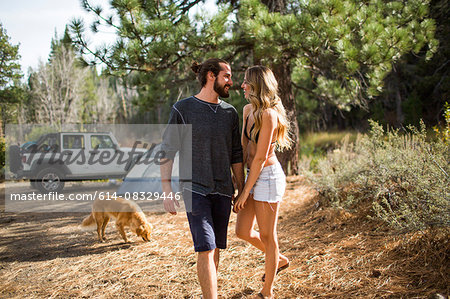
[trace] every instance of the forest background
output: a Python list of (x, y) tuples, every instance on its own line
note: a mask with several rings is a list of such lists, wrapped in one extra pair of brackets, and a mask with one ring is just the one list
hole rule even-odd
[[(201, 13), (189, 18), (188, 11), (203, 1), (148, 1), (122, 0), (112, 2), (106, 13), (104, 8), (95, 6), (91, 1), (81, 1), (81, 5), (97, 19), (91, 24), (86, 24), (82, 19), (74, 20), (67, 26), (63, 36), (54, 36), (48, 61), (33, 69), (27, 78), (23, 79), (18, 62), (18, 46), (10, 44), (6, 29), (1, 27), (1, 49), (2, 59), (0, 80), (1, 118), (2, 135), (6, 123), (47, 123), (53, 125), (64, 123), (165, 123), (173, 103), (198, 91), (199, 87), (189, 67), (193, 60), (201, 61), (209, 57), (222, 57), (232, 63), (235, 84), (229, 101), (241, 112), (245, 104), (240, 88), (245, 68), (255, 64), (265, 64), (273, 69), (279, 82), (281, 98), (288, 112), (292, 127), (292, 136), (295, 142), (293, 149), (280, 155), (283, 166), (290, 173), (298, 173), (298, 156), (303, 150), (300, 139), (311, 132), (349, 131), (362, 132), (369, 130), (368, 120), (372, 119), (393, 128), (403, 128), (410, 124), (417, 126), (422, 118), (427, 128), (443, 124), (444, 106), (449, 94), (448, 66), (449, 48), (449, 4), (445, 1), (301, 1), (271, 0), (217, 1), (218, 10), (216, 14)], [(86, 38), (85, 30), (97, 33), (103, 26), (115, 30), (118, 40), (113, 44), (92, 48)], [(102, 68), (93, 67), (100, 64)]]

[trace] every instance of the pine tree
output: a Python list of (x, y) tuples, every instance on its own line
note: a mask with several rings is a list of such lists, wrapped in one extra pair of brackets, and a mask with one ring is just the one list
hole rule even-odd
[(20, 56), (18, 52), (19, 48), (19, 45), (12, 45), (10, 42), (10, 38), (7, 33), (2, 24), (0, 22), (0, 137), (3, 137), (3, 128), (5, 123), (14, 117), (12, 111), (15, 111), (25, 96), (25, 91), (19, 81), (22, 76), (19, 62)]
[(20, 69), (20, 65), (18, 62), (20, 56), (18, 52), (19, 46), (17, 45), (12, 45), (10, 42), (10, 38), (7, 33), (2, 24), (0, 23), (0, 79), (0, 87), (2, 91), (4, 89), (16, 79), (21, 79)]
[(439, 46), (436, 52), (431, 59), (427, 59), (426, 54), (426, 47), (418, 53), (411, 53), (404, 56), (395, 63), (392, 72), (385, 78), (385, 88), (377, 100), (373, 105), (379, 110), (381, 115), (376, 115), (379, 121), (394, 127), (404, 127), (408, 124), (419, 126), (421, 118), (429, 127), (436, 125), (441, 121), (443, 121), (442, 114), (446, 100), (450, 98), (449, 62), (450, 52), (450, 24), (449, 20), (450, 10), (450, 2), (443, 0), (438, 0), (430, 2), (430, 16), (436, 21), (436, 28), (435, 37), (439, 42)]
[[(369, 1), (342, 0), (293, 1), (283, 0), (247, 0), (224, 2), (219, 5), (219, 12), (211, 18), (197, 16), (195, 24), (188, 17), (188, 10), (202, 1), (165, 1), (119, 0), (110, 2), (117, 16), (104, 16), (100, 7), (93, 7), (85, 0), (82, 5), (98, 17), (91, 28), (94, 32), (103, 25), (115, 28), (118, 41), (111, 47), (105, 47), (94, 50), (90, 49), (84, 37), (84, 23), (80, 20), (73, 21), (71, 27), (72, 38), (82, 53), (91, 53), (96, 61), (104, 62), (112, 73), (121, 74), (137, 71), (145, 73), (156, 82), (163, 77), (163, 82), (183, 82), (187, 77), (187, 64), (193, 59), (202, 60), (206, 57), (217, 56), (232, 61), (233, 70), (241, 71), (251, 64), (265, 64), (272, 68), (279, 82), (281, 98), (288, 112), (293, 129), (294, 148), (279, 157), (285, 170), (290, 166), (289, 173), (297, 173), (298, 126), (294, 92), (299, 88), (320, 103), (328, 103), (345, 112), (356, 106), (365, 107), (383, 90), (384, 80), (392, 69), (393, 64), (405, 54), (412, 51), (416, 53), (428, 44), (427, 58), (431, 58), (437, 47), (437, 42), (434, 38), (435, 24), (428, 16), (428, 1), (418, 0), (392, 1), (377, 0)], [(162, 84), (161, 89), (155, 88), (155, 94), (166, 92), (166, 84)], [(309, 77), (308, 85), (295, 79)], [(175, 96), (174, 88), (169, 88), (170, 98)]]

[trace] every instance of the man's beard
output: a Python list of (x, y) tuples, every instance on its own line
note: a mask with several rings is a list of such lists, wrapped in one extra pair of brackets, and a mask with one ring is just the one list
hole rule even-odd
[(220, 86), (217, 81), (217, 77), (214, 83), (214, 90), (220, 97), (227, 98), (229, 97), (229, 92), (225, 90), (225, 87), (230, 87), (230, 85), (226, 84), (224, 86)]

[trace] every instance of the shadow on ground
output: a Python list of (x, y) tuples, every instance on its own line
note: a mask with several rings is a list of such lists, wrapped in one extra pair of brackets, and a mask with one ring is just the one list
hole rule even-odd
[(118, 236), (114, 236), (114, 239), (104, 243), (98, 243), (95, 231), (84, 231), (79, 226), (83, 218), (88, 215), (79, 213), (75, 214), (60, 213), (38, 214), (22, 214), (0, 213), (0, 231), (2, 231), (0, 242), (1, 253), (0, 262), (44, 261), (53, 259), (96, 254), (129, 248), (134, 243), (124, 243), (120, 240), (117, 240)]

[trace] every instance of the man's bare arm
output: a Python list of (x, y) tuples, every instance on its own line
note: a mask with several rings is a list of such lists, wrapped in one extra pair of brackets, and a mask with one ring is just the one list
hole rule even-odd
[(238, 194), (240, 194), (242, 192), (244, 185), (244, 174), (243, 163), (235, 163), (231, 165), (234, 177), (235, 177), (238, 190)]
[(175, 204), (179, 207), (179, 204), (177, 200), (175, 200), (173, 196), (170, 196), (172, 192), (171, 179), (172, 170), (174, 161), (170, 159), (160, 159), (160, 172), (161, 176), (162, 190), (165, 195), (164, 203), (164, 207), (166, 211), (174, 215), (177, 214)]

